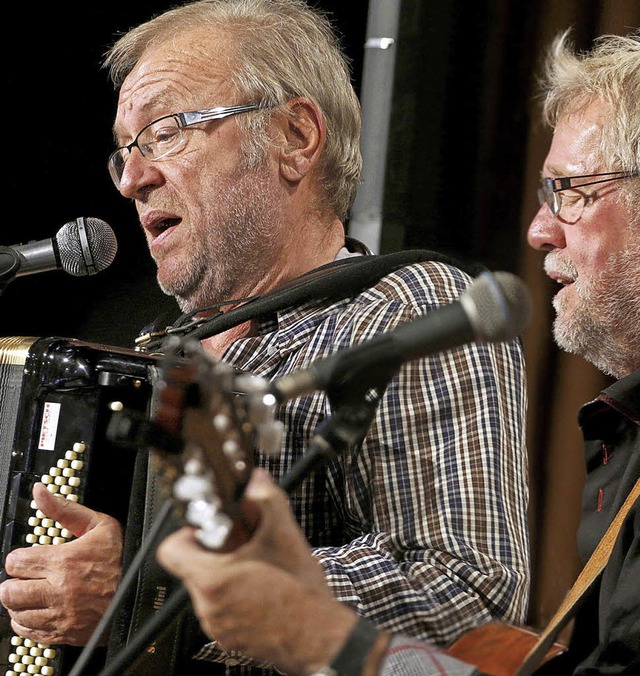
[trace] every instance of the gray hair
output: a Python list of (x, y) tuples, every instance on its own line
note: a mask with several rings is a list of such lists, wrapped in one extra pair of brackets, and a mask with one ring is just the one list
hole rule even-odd
[[(577, 52), (569, 38), (570, 30), (566, 30), (555, 38), (545, 63), (544, 73), (541, 83), (543, 94), (543, 119), (553, 129), (561, 118), (575, 113), (600, 100), (608, 107), (608, 113), (605, 119), (601, 144), (598, 150), (600, 163), (610, 171), (640, 172), (640, 30), (635, 30), (626, 36), (604, 35), (596, 39), (590, 52)], [(620, 191), (635, 213), (640, 213), (640, 179), (620, 182)], [(634, 222), (640, 222), (640, 217)]]
[[(303, 0), (200, 0), (173, 8), (132, 29), (119, 38), (106, 54), (104, 63), (115, 86), (119, 88), (142, 56), (149, 45), (174, 38), (177, 33), (203, 27), (222, 30), (232, 34), (234, 49), (230, 65), (230, 80), (240, 96), (273, 107), (281, 106), (294, 97), (307, 97), (316, 103), (324, 116), (327, 132), (326, 144), (320, 164), (325, 203), (344, 221), (348, 216), (359, 184), (362, 161), (360, 150), (361, 110), (351, 80), (350, 65), (341, 47), (339, 38), (326, 15), (312, 8)], [(266, 135), (267, 114), (254, 114), (236, 118), (244, 131), (246, 142), (244, 148), (249, 164), (256, 164), (263, 158), (270, 141)]]

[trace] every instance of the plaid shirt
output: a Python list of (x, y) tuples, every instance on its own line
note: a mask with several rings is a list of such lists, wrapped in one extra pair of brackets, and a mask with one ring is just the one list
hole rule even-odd
[[(525, 620), (529, 581), (527, 463), (525, 441), (526, 385), (522, 345), (519, 339), (507, 343), (471, 344), (405, 363), (387, 385), (364, 442), (347, 450), (307, 477), (291, 497), (291, 506), (325, 571), (334, 595), (380, 626), (444, 646), (476, 625), (495, 619), (518, 623)], [(456, 299), (472, 279), (463, 271), (440, 262), (425, 262), (402, 267), (355, 297), (328, 304), (311, 303), (262, 319), (257, 335), (236, 341), (223, 357), (226, 363), (271, 380), (306, 368), (315, 361), (412, 320)], [(320, 391), (282, 403), (279, 415), (286, 429), (281, 456), (257, 458), (279, 481), (305, 452), (319, 423), (332, 414), (326, 391)], [(227, 673), (269, 673), (230, 665), (245, 663), (243, 657), (223, 652), (214, 641), (203, 649), (197, 658), (227, 662)]]

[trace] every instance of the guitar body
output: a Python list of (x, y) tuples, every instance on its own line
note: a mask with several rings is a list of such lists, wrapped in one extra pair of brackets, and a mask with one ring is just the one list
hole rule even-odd
[[(465, 634), (444, 651), (451, 656), (474, 665), (483, 672), (492, 676), (515, 676), (527, 655), (537, 642), (539, 637), (537, 633), (525, 627), (520, 627), (496, 622), (483, 625)], [(566, 650), (566, 646), (555, 642), (548, 651), (543, 664), (562, 653)]]

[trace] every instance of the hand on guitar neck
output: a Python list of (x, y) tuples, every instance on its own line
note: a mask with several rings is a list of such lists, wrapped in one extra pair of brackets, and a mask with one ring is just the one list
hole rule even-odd
[[(168, 434), (182, 439), (180, 453), (158, 451), (177, 502), (186, 506), (183, 513), (203, 548), (193, 547), (193, 532), (185, 528), (170, 536), (158, 547), (158, 561), (184, 581), (204, 631), (227, 649), (244, 651), (248, 645), (254, 657), (289, 668), (292, 673), (307, 673), (311, 663), (320, 669), (343, 642), (356, 621), (351, 608), (336, 602), (327, 586), (323, 570), (313, 555), (287, 504), (285, 494), (275, 488), (267, 472), (253, 469), (253, 456), (261, 424), (273, 435), (273, 403), (268, 400), (266, 384), (257, 379), (249, 384), (225, 364), (214, 362), (196, 346), (182, 359), (166, 359), (154, 422)], [(538, 637), (530, 630), (492, 622), (465, 635), (444, 652), (494, 676), (514, 676)], [(565, 648), (556, 643), (548, 653), (547, 660)], [(255, 632), (260, 627), (269, 626), (269, 632)]]

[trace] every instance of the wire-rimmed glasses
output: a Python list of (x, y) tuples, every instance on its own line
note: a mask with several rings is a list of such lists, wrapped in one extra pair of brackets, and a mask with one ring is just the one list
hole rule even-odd
[[(543, 178), (538, 193), (539, 202), (541, 206), (546, 203), (553, 215), (568, 223), (575, 223), (580, 219), (585, 206), (594, 197), (583, 192), (578, 188), (627, 178), (640, 176), (640, 172), (632, 172), (616, 171), (576, 176), (552, 178), (552, 177)], [(593, 178), (598, 178), (598, 180), (588, 180), (577, 185), (573, 182)], [(573, 191), (567, 195), (561, 192), (569, 190)]]
[(124, 146), (118, 147), (110, 156), (108, 162), (109, 173), (115, 185), (119, 189), (126, 162), (133, 149), (137, 148), (145, 158), (155, 161), (169, 156), (177, 152), (184, 144), (186, 140), (185, 130), (193, 125), (267, 107), (264, 103), (250, 103), (231, 106), (220, 106), (209, 109), (170, 114), (159, 118), (143, 127), (132, 142)]

